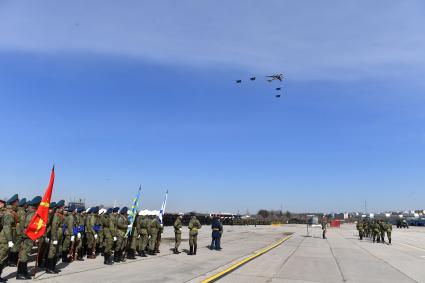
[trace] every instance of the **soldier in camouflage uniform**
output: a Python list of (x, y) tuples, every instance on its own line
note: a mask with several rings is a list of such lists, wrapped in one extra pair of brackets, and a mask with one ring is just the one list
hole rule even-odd
[(379, 224), (379, 228), (381, 239), (381, 243), (385, 244), (385, 237), (386, 227), (386, 223), (384, 221), (380, 221)]
[(174, 254), (178, 254), (180, 253), (179, 250), (178, 250), (181, 243), (182, 225), (182, 214), (179, 214), (176, 219), (173, 226), (174, 226), (175, 240), (175, 244), (174, 251), (173, 249)]
[(158, 233), (160, 228), (160, 224), (159, 220), (156, 216), (152, 216), (150, 223), (149, 229), (148, 233), (149, 232), (150, 239), (149, 240), (149, 254), (152, 255), (156, 255), (155, 247)]
[(116, 240), (114, 228), (114, 224), (112, 219), (111, 216), (113, 210), (111, 208), (106, 211), (101, 219), (102, 221), (102, 225), (104, 236), (104, 264), (108, 265), (112, 265), (114, 263), (112, 259), (112, 251), (114, 243), (114, 240)]
[(381, 242), (380, 241), (380, 226), (378, 221), (374, 221), (372, 225), (372, 237), (374, 244), (376, 240), (377, 243)]
[(99, 230), (98, 235), (99, 236), (98, 241), (98, 249), (101, 253), (102, 256), (105, 256), (103, 255), (104, 251), (104, 234), (103, 227), (102, 222), (103, 224), (103, 219), (107, 210), (103, 208), (99, 210), (98, 221), (97, 221), (99, 226), (100, 226), (103, 228), (101, 229)]
[(158, 229), (157, 238), (155, 244), (155, 251), (156, 253), (160, 253), (159, 247), (160, 247), (161, 240), (161, 236), (163, 232), (164, 228), (163, 229), (163, 225), (160, 220), (159, 217), (157, 217), (158, 221), (160, 224)]
[(364, 225), (363, 227), (363, 222), (360, 220), (359, 220), (356, 225), (356, 227), (358, 231), (359, 235), (359, 239), (362, 240), (363, 238), (364, 228), (363, 230)]
[(1, 215), (1, 219), (2, 218), (0, 222), (1, 226), (0, 239), (0, 282), (6, 282), (6, 280), (1, 278), (1, 273), (7, 262), (10, 248), (11, 250), (14, 246), (14, 235), (18, 221), (18, 217), (15, 211), (19, 203), (18, 195), (14, 195), (6, 203), (7, 205), (6, 209), (2, 208)]
[(137, 230), (137, 221), (139, 217), (136, 213), (131, 232), (131, 234), (127, 236), (131, 237), (130, 244), (130, 246), (128, 250), (127, 258), (130, 259), (136, 259), (135, 254), (138, 249), (138, 240), (139, 236)]
[(77, 255), (77, 260), (80, 261), (84, 261), (83, 256), (84, 258), (83, 243), (85, 235), (85, 220), (83, 215), (82, 214), (84, 210), (83, 206), (78, 208), (76, 209), (75, 220), (75, 225), (77, 228), (76, 244), (75, 251)]
[(327, 220), (325, 216), (324, 218), (323, 216), (321, 225), (322, 227), (322, 238), (325, 239), (326, 239), (327, 225)]
[(116, 225), (117, 229), (116, 234), (117, 239), (116, 244), (114, 256), (114, 260), (115, 262), (119, 262), (124, 260), (123, 255), (124, 249), (126, 248), (127, 244), (126, 232), (129, 224), (127, 216), (128, 208), (124, 207), (120, 210), (120, 214), (116, 216)]
[(73, 212), (76, 208), (72, 206), (69, 206), (66, 210), (64, 214), (65, 218), (63, 226), (64, 237), (62, 255), (62, 262), (69, 262), (69, 260), (68, 256), (72, 247), (71, 247), (74, 243), (75, 239), (74, 230), (74, 219)]
[(388, 243), (391, 244), (391, 239), (392, 229), (392, 225), (389, 221), (387, 224), (386, 222), (386, 231), (388, 239)]
[(196, 255), (197, 249), (197, 239), (198, 231), (201, 227), (201, 225), (199, 221), (193, 213), (188, 226), (189, 232), (189, 244), (190, 248), (189, 255)]
[(14, 247), (10, 250), (9, 257), (9, 266), (11, 267), (15, 267), (17, 266), (18, 256), (18, 252), (20, 248), (22, 242), (22, 238), (24, 231), (22, 226), (25, 221), (26, 211), (26, 202), (27, 204), (26, 198), (22, 198), (19, 202), (19, 204), (17, 208), (18, 222), (16, 228), (16, 241)]
[[(17, 272), (16, 279), (20, 280), (24, 279), (31, 279), (31, 277), (28, 273), (28, 269), (27, 267), (29, 258), (31, 254), (31, 251), (34, 245), (34, 241), (31, 239), (24, 233), (23, 235), (21, 247), (19, 253), (19, 259)], [(23, 228), (27, 229), (42, 199), (40, 196), (36, 196), (29, 204), (29, 207), (26, 216)]]
[(50, 237), (49, 244), (50, 244), (49, 248), (47, 264), (46, 273), (51, 274), (55, 274), (59, 272), (56, 268), (57, 259), (57, 255), (61, 253), (60, 247), (60, 243), (63, 238), (63, 230), (64, 218), (65, 218), (63, 210), (66, 203), (62, 200), (56, 204), (56, 209), (53, 215), (50, 230)]
[(88, 256), (86, 257), (89, 259), (95, 259), (96, 257), (96, 248), (98, 237), (98, 232), (95, 226), (97, 225), (97, 218), (98, 210), (100, 210), (96, 207), (92, 207), (88, 212), (86, 229), (87, 243), (87, 252)]
[(139, 237), (139, 243), (138, 247), (139, 249), (138, 251), (140, 256), (145, 257), (146, 257), (146, 253), (145, 253), (148, 242), (149, 236), (148, 232), (149, 224), (149, 220), (146, 216), (139, 213), (139, 216), (136, 222), (136, 226)]

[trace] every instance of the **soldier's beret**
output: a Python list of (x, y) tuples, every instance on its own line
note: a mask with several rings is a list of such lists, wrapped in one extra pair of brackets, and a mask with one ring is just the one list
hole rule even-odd
[(72, 206), (68, 206), (67, 211), (69, 212), (73, 212), (75, 210), (75, 206), (71, 205)]
[(78, 207), (77, 209), (77, 213), (80, 213), (84, 211), (86, 209), (83, 207)]
[(60, 201), (56, 203), (56, 207), (59, 208), (66, 206), (65, 205), (65, 201), (64, 200), (60, 200)]
[(11, 204), (16, 201), (19, 200), (18, 194), (16, 194), (12, 196), (7, 202), (7, 204)]
[(117, 212), (121, 209), (118, 207), (114, 207), (113, 210), (113, 212)]
[(127, 214), (128, 208), (127, 207), (123, 207), (120, 211), (120, 214)]
[(99, 211), (99, 207), (93, 207), (91, 212), (97, 214)]
[(51, 202), (49, 206), (51, 209), (57, 208), (56, 207), (56, 202)]
[(35, 206), (39, 205), (42, 199), (41, 196), (37, 196), (32, 199), (30, 204), (31, 206)]
[(113, 210), (112, 208), (108, 208), (106, 212), (106, 214), (110, 214), (114, 211)]
[(26, 201), (27, 203), (26, 198), (22, 198), (21, 200), (20, 198), (19, 205), (21, 207), (23, 207), (26, 203)]

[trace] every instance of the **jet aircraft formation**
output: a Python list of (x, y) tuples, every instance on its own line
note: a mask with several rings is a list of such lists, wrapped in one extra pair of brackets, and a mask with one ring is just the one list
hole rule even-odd
[[(274, 81), (284, 82), (283, 81), (284, 77), (283, 74), (279, 73), (281, 74), (276, 73), (276, 74), (265, 76), (267, 82), (271, 83)], [(277, 92), (280, 92), (282, 89), (281, 85), (275, 88), (276, 93)], [(239, 79), (235, 81), (237, 84), (241, 84), (242, 83), (242, 79)], [(254, 76), (249, 78), (250, 81), (255, 81), (256, 79), (256, 77)], [(276, 98), (280, 98), (281, 94), (279, 93), (278, 93), (274, 95)]]

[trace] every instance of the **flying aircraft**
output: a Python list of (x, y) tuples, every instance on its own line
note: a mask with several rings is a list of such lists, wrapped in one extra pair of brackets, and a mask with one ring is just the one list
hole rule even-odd
[(250, 80), (253, 81), (257, 78), (255, 77), (251, 77)]
[(274, 80), (277, 80), (282, 81), (283, 79), (283, 74), (273, 74), (275, 75), (266, 76), (267, 78), (271, 78), (266, 81), (271, 82)]
[(279, 87), (274, 90), (280, 91), (281, 89), (281, 87)]
[(236, 83), (241, 83), (243, 81), (241, 80), (236, 80)]

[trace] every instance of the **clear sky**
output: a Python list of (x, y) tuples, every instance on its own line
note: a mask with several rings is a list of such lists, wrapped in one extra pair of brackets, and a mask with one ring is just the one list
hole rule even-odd
[[(321, 211), (362, 210), (366, 198), (370, 210), (424, 208), (425, 180), (425, 3), (421, 1), (223, 1), (163, 1), (153, 4), (149, 1), (44, 1), (22, 2), (1, 0), (0, 9), (0, 197), (5, 198), (16, 192), (25, 197), (43, 193), (47, 185), (52, 164), (56, 164), (55, 198), (85, 197), (89, 204), (128, 205), (142, 183), (142, 207), (159, 210), (166, 188), (169, 192), (168, 210), (176, 211), (254, 212), (262, 208), (296, 211)], [(260, 77), (280, 71), (286, 75), (281, 99), (274, 98), (273, 86)], [(235, 84), (235, 79), (245, 79), (252, 75), (258, 76), (258, 81)]]

